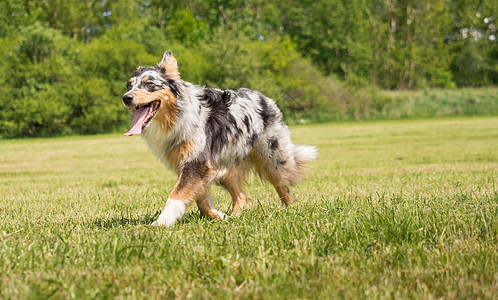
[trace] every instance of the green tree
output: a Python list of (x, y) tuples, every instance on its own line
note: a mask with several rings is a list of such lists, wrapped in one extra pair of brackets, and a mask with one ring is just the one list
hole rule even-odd
[(497, 33), (498, 3), (494, 1), (462, 0), (451, 0), (449, 10), (453, 21), (453, 25), (449, 41), (451, 45), (454, 56), (452, 63), (452, 71), (459, 86), (480, 86), (498, 83), (498, 56)]
[(28, 1), (8, 0), (4, 0), (0, 2), (0, 37), (13, 37), (19, 33), (19, 29), (32, 23), (35, 18), (31, 14), (32, 10), (29, 5)]
[(5, 104), (0, 109), (0, 126), (3, 136), (32, 135), (49, 135), (67, 131), (67, 119), (70, 112), (67, 99), (60, 92), (71, 88), (74, 77), (74, 60), (75, 49), (70, 41), (60, 32), (54, 29), (44, 27), (37, 22), (23, 29), (21, 38), (13, 40), (12, 48), (6, 55), (7, 63), (3, 66), (8, 73), (3, 79), (6, 91), (5, 95), (6, 99)]

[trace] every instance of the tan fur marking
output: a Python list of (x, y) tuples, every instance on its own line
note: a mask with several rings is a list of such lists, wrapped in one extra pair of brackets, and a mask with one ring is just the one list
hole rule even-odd
[(285, 186), (277, 186), (275, 188), (283, 204), (288, 205), (292, 205), (293, 203), (293, 201), (291, 193), (289, 187)]
[(226, 175), (223, 179), (223, 183), (230, 193), (232, 198), (233, 206), (232, 214), (237, 214), (240, 210), (246, 206), (247, 197), (243, 189), (244, 175), (244, 171), (236, 167), (229, 169)]
[(242, 208), (243, 209), (246, 205), (247, 201), (247, 197), (242, 189), (237, 192), (230, 192), (232, 197), (233, 205), (232, 213), (234, 214), (238, 214)]
[(177, 170), (178, 170), (180, 165), (194, 149), (195, 145), (195, 141), (191, 141), (187, 142), (183, 142), (178, 145), (171, 150), (167, 155), (167, 158), (171, 165), (172, 166)]
[(212, 208), (210, 202), (209, 204), (211, 194), (209, 185), (207, 185), (203, 193), (198, 197), (197, 201), (197, 205), (201, 214), (204, 216), (216, 219), (223, 219), (224, 215), (217, 211)]
[(164, 61), (162, 61), (159, 65), (160, 68), (164, 69), (167, 76), (172, 79), (176, 80), (180, 80), (180, 73), (178, 72), (178, 68), (177, 61), (172, 54)]
[(197, 200), (197, 205), (201, 214), (204, 215), (209, 215), (209, 213), (211, 210), (211, 206), (209, 202), (211, 193), (210, 186), (206, 186), (204, 190)]
[[(170, 198), (183, 201), (189, 203), (195, 200), (196, 196), (202, 193), (205, 188), (205, 180), (198, 178), (192, 178), (187, 180), (180, 178), (170, 195)], [(179, 184), (180, 184), (179, 180), (186, 180), (182, 184), (182, 188), (178, 188)]]
[(269, 181), (272, 185), (277, 186), (279, 185), (277, 180), (267, 172), (266, 165), (264, 161), (259, 155), (254, 152), (256, 151), (251, 151), (250, 155), (249, 156), (252, 162), (256, 165), (257, 169), (263, 177)]
[(169, 198), (190, 202), (194, 200), (199, 196), (204, 194), (206, 192), (206, 188), (210, 174), (212, 173), (212, 169), (209, 165), (205, 164), (199, 165), (185, 169), (186, 167), (184, 162), (183, 170), (180, 172), (179, 177), (171, 194)]
[(161, 105), (155, 117), (159, 122), (161, 124), (161, 128), (165, 131), (167, 131), (173, 127), (176, 123), (178, 119), (178, 112), (176, 104), (176, 98), (170, 90), (166, 89), (162, 89), (152, 93), (152, 94), (156, 94), (160, 96), (161, 101)]
[(221, 220), (223, 219), (223, 215), (220, 215), (218, 211), (212, 209), (207, 213), (206, 217), (207, 216), (214, 219), (221, 219)]
[(279, 182), (283, 180), (274, 176), (273, 176), (267, 171), (266, 164), (262, 158), (256, 153), (253, 150), (250, 154), (251, 159), (257, 167), (262, 176), (266, 179), (273, 185), (277, 192), (283, 204), (288, 205), (293, 204), (292, 196), (288, 187), (285, 183)]
[(148, 92), (143, 90), (138, 90), (134, 93), (134, 97), (138, 105), (143, 105), (155, 100), (160, 100), (161, 104), (154, 118), (156, 120), (161, 124), (161, 128), (165, 131), (167, 131), (173, 127), (176, 123), (178, 119), (176, 103), (176, 99), (170, 90), (165, 88), (165, 89), (160, 90), (152, 92)]
[(147, 77), (143, 77), (141, 81), (143, 83), (147, 82), (149, 78)]

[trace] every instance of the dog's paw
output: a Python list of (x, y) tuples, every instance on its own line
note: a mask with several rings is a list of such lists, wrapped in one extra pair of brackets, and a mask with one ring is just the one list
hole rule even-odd
[(186, 210), (186, 206), (184, 202), (180, 200), (176, 200), (168, 198), (164, 209), (159, 216), (156, 221), (152, 222), (152, 226), (159, 226), (170, 227), (175, 224), (177, 220), (181, 219)]
[(229, 217), (226, 214), (220, 211), (213, 209), (211, 209), (210, 212), (210, 216), (214, 218), (222, 220), (225, 220)]
[(169, 227), (173, 226), (176, 222), (176, 219), (172, 218), (170, 218), (160, 215), (158, 219), (151, 224), (151, 226), (156, 226)]
[(157, 226), (170, 227), (174, 225), (179, 218), (167, 212), (164, 212), (159, 215), (159, 217), (153, 223), (152, 221), (152, 226)]

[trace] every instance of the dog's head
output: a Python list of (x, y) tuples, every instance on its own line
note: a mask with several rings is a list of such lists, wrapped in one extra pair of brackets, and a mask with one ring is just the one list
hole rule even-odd
[(138, 67), (126, 85), (127, 91), (122, 97), (124, 105), (130, 109), (134, 116), (131, 129), (125, 135), (129, 136), (141, 133), (153, 120), (160, 122), (162, 129), (167, 130), (176, 122), (177, 116), (177, 109), (176, 100), (180, 78), (178, 70), (177, 62), (170, 50), (164, 53), (162, 60), (158, 63), (156, 67)]

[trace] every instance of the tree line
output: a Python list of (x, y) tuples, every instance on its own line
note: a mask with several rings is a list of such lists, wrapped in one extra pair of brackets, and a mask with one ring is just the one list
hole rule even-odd
[(0, 82), (4, 90), (4, 100), (0, 110), (0, 135), (4, 137), (103, 132), (121, 127), (129, 118), (120, 102), (126, 81), (138, 65), (153, 65), (159, 61), (164, 51), (171, 48), (177, 58), (180, 72), (185, 80), (212, 87), (233, 88), (246, 87), (259, 90), (276, 100), (286, 116), (294, 120), (323, 120), (353, 118), (380, 110), (387, 100), (379, 93), (379, 89), (411, 89), (437, 87), (447, 88), (496, 85), (498, 81), (498, 56), (496, 24), (498, 5), (497, 1), (459, 0), (378, 0), (313, 0), (251, 0), (247, 1), (153, 0), (144, 1), (112, 0), (3, 0), (0, 5)]

